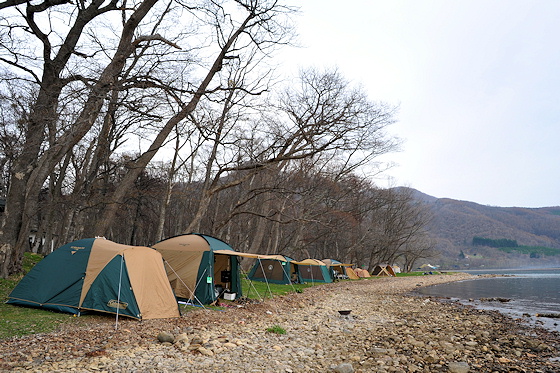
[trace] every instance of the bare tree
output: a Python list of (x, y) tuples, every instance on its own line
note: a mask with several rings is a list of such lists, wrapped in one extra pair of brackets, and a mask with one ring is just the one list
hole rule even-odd
[(211, 9), (211, 16), (215, 18), (215, 26), (218, 37), (216, 41), (220, 47), (212, 63), (192, 94), (188, 102), (182, 104), (181, 110), (167, 120), (164, 126), (158, 131), (149, 148), (130, 164), (129, 170), (113, 194), (113, 201), (106, 208), (96, 227), (96, 234), (103, 234), (109, 227), (116, 213), (118, 206), (126, 191), (163, 145), (173, 128), (193, 112), (204, 95), (210, 90), (229, 89), (219, 85), (211, 89), (210, 85), (225, 64), (231, 59), (240, 58), (231, 53), (240, 53), (246, 48), (254, 48), (266, 50), (268, 46), (274, 46), (282, 41), (286, 36), (286, 28), (277, 20), (291, 10), (273, 1), (250, 1), (240, 0), (235, 2), (243, 11), (242, 19), (238, 22), (234, 21), (234, 15), (228, 12), (217, 3), (212, 3), (216, 8)]
[[(175, 142), (173, 154), (171, 162), (167, 166), (167, 180), (165, 192), (162, 196), (159, 212), (158, 225), (155, 240), (158, 241), (164, 238), (164, 232), (167, 210), (171, 202), (176, 176), (180, 169), (185, 167), (189, 163), (191, 166), (191, 170), (187, 173), (192, 176), (193, 172), (192, 172), (194, 156), (199, 148), (200, 144), (195, 141), (191, 141), (194, 137), (195, 130), (194, 128), (181, 136), (181, 128), (176, 126), (175, 133)], [(192, 151), (186, 159), (181, 159), (181, 149), (185, 147), (188, 143)], [(189, 184), (193, 180), (189, 179), (186, 184)], [(182, 140), (182, 136), (187, 139)]]
[[(198, 230), (203, 216), (207, 213), (212, 198), (222, 191), (253, 179), (255, 173), (266, 172), (271, 180), (305, 159), (310, 159), (326, 168), (329, 163), (340, 177), (368, 164), (377, 156), (393, 150), (399, 145), (394, 139), (385, 135), (384, 128), (393, 122), (394, 108), (370, 101), (362, 91), (355, 89), (336, 72), (319, 73), (314, 69), (301, 73), (299, 85), (289, 87), (279, 96), (269, 99), (268, 107), (274, 110), (260, 110), (254, 119), (239, 121), (239, 115), (231, 115), (234, 108), (233, 91), (224, 99), (223, 110), (213, 126), (203, 126), (207, 130), (214, 127), (212, 135), (213, 146), (204, 162), (206, 170), (202, 183), (202, 197), (196, 214), (186, 231)], [(255, 215), (270, 216), (270, 203), (273, 198), (264, 198), (259, 211), (252, 211)], [(262, 237), (254, 237), (255, 248), (261, 245)], [(264, 231), (263, 226), (256, 228), (259, 233)], [(220, 153), (221, 163), (216, 162)], [(234, 134), (237, 138), (225, 137)]]
[[(97, 226), (97, 232), (105, 233), (113, 220), (117, 207), (153, 156), (165, 142), (171, 130), (193, 110), (209, 89), (220, 89), (220, 86), (209, 88), (214, 77), (229, 60), (241, 56), (244, 48), (254, 44), (261, 48), (283, 41), (287, 34), (283, 17), (292, 11), (275, 1), (233, 0), (227, 3), (207, 2), (186, 5), (170, 2), (164, 5), (154, 0), (147, 0), (124, 4), (117, 0), (73, 4), (65, 0), (21, 4), (17, 2), (1, 3), (5, 11), (0, 25), (4, 30), (0, 44), (0, 62), (9, 69), (18, 69), (21, 74), (18, 78), (31, 80), (40, 87), (26, 123), (25, 138), (21, 151), (13, 164), (6, 209), (2, 222), (0, 244), (0, 276), (4, 277), (18, 270), (26, 243), (31, 220), (36, 213), (39, 191), (57, 166), (88, 133), (102, 116), (105, 100), (112, 93), (143, 89), (155, 89), (169, 94), (180, 109), (161, 126), (152, 126), (154, 138), (149, 149), (130, 162), (128, 171), (114, 192)], [(172, 58), (165, 48), (177, 49), (178, 45), (158, 32), (164, 31), (162, 20), (170, 16), (170, 26), (178, 14), (175, 9), (189, 15), (185, 18), (201, 26), (190, 25), (194, 30), (207, 32), (211, 26), (215, 37), (201, 37), (200, 33), (188, 35), (180, 31), (175, 39), (190, 38), (193, 43), (180, 58)], [(184, 67), (167, 70), (173, 78), (197, 70), (190, 81), (174, 80), (184, 85), (178, 86), (157, 78), (154, 72), (173, 62)], [(61, 121), (61, 96), (74, 97), (73, 106), (79, 110), (70, 123)], [(36, 40), (43, 51), (39, 57), (30, 47)], [(190, 28), (176, 23), (167, 33)], [(152, 111), (143, 111), (145, 122), (153, 120)], [(50, 142), (43, 142), (44, 134), (53, 135)], [(111, 12), (119, 12), (121, 18), (106, 16)], [(187, 55), (194, 50), (200, 51), (200, 56)], [(80, 60), (85, 59), (91, 63), (82, 64)], [(13, 7), (23, 7), (21, 12)], [(180, 95), (189, 97), (184, 101)]]
[(438, 255), (435, 249), (436, 243), (426, 235), (421, 235), (407, 244), (403, 247), (399, 256), (396, 260), (403, 264), (403, 272), (409, 272), (413, 271), (418, 260), (436, 258)]
[(373, 200), (377, 205), (370, 221), (368, 246), (366, 251), (367, 255), (367, 265), (370, 270), (376, 265), (382, 263), (392, 264), (402, 257), (409, 257), (408, 262), (424, 257), (431, 257), (431, 246), (428, 240), (428, 226), (431, 220), (431, 214), (428, 208), (420, 202), (414, 200), (410, 189), (404, 188), (389, 188), (391, 189), (378, 190)]
[(13, 164), (21, 151), (23, 142), (24, 124), (29, 113), (29, 105), (32, 94), (28, 92), (27, 85), (23, 87), (14, 87), (14, 85), (9, 85), (5, 91), (0, 93), (0, 194), (0, 198), (5, 200), (9, 184), (10, 175), (13, 168)]
[[(386, 135), (385, 128), (393, 122), (396, 109), (369, 98), (334, 71), (304, 70), (296, 81), (287, 81), (285, 90), (277, 91), (267, 66), (262, 63), (276, 47), (289, 41), (291, 34), (286, 20), (293, 10), (274, 0), (193, 1), (188, 4), (177, 1), (138, 0), (131, 4), (116, 0), (87, 4), (60, 1), (0, 2), (4, 15), (0, 17), (0, 65), (8, 72), (0, 82), (4, 98), (11, 79), (38, 87), (28, 108), (10, 111), (13, 130), (0, 135), (3, 145), (0, 166), (11, 171), (6, 209), (0, 229), (0, 277), (4, 277), (18, 270), (32, 224), (49, 239), (58, 235), (63, 240), (83, 235), (104, 235), (125, 242), (147, 244), (165, 234), (197, 230), (221, 232), (238, 242), (249, 242), (248, 250), (280, 251), (360, 259), (372, 263), (379, 259), (412, 261), (419, 250), (414, 251), (413, 242), (421, 243), (421, 214), (407, 209), (408, 221), (398, 210), (407, 207), (401, 199), (384, 194), (363, 180), (380, 170), (375, 158), (398, 148), (398, 141)], [(175, 147), (167, 173), (153, 166), (155, 155), (174, 141)], [(50, 28), (49, 17), (66, 18), (68, 27)], [(21, 45), (40, 45), (42, 56)], [(183, 24), (174, 23), (180, 13)], [(368, 246), (376, 238), (380, 245)]]
[[(44, 182), (56, 165), (64, 156), (87, 132), (94, 122), (103, 104), (104, 97), (123, 68), (127, 58), (143, 40), (134, 40), (137, 27), (158, 0), (146, 0), (135, 5), (130, 12), (121, 12), (126, 19), (123, 24), (119, 45), (114, 54), (100, 76), (93, 84), (82, 111), (71, 128), (41, 153), (45, 130), (54, 133), (57, 125), (59, 98), (64, 87), (71, 82), (80, 80), (80, 76), (75, 75), (63, 76), (70, 60), (78, 51), (80, 38), (91, 22), (109, 12), (122, 9), (117, 1), (94, 1), (86, 5), (82, 3), (74, 5), (65, 0), (33, 4), (28, 2), (22, 15), (23, 23), (15, 19), (16, 10), (3, 19), (2, 27), (10, 32), (3, 33), (1, 61), (6, 65), (14, 67), (27, 74), (40, 88), (28, 118), (24, 144), (21, 152), (14, 163), (5, 213), (2, 220), (0, 240), (0, 276), (4, 277), (19, 270), (29, 231), (30, 220), (36, 210), (38, 194)], [(42, 54), (40, 58), (24, 49), (30, 41), (18, 39), (27, 32), (38, 41), (42, 49)], [(60, 21), (43, 23), (43, 17), (55, 17), (59, 16), (68, 19), (69, 26), (64, 36), (51, 29), (53, 24), (61, 25)], [(24, 33), (16, 32), (25, 29)], [(42, 61), (39, 65), (34, 61)]]

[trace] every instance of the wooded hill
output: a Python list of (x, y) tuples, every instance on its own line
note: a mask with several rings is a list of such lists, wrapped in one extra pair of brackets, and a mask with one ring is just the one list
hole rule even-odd
[[(429, 230), (440, 256), (432, 262), (446, 268), (510, 267), (555, 266), (560, 265), (560, 207), (525, 208), (519, 207), (502, 207), (482, 205), (477, 203), (446, 198), (437, 198), (413, 189), (413, 195), (416, 200), (424, 202), (431, 210), (433, 217)], [(505, 242), (513, 244), (500, 245)]]

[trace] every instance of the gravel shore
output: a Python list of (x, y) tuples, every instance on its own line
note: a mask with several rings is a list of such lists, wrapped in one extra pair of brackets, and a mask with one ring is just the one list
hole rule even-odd
[[(521, 320), (515, 320), (495, 312), (478, 310), (452, 302), (440, 302), (435, 299), (410, 296), (410, 292), (418, 287), (471, 278), (468, 274), (415, 277), (382, 278), (322, 285), (261, 303), (230, 307), (222, 311), (200, 309), (187, 312), (179, 319), (136, 321), (121, 318), (116, 331), (114, 318), (103, 316), (88, 318), (88, 322), (62, 326), (60, 332), (3, 340), (0, 349), (0, 370), (18, 372), (307, 372), (456, 372), (560, 372), (560, 335), (543, 329), (527, 327)], [(287, 333), (281, 334), (267, 331), (275, 326)], [(348, 316), (340, 315), (338, 310), (352, 310)]]

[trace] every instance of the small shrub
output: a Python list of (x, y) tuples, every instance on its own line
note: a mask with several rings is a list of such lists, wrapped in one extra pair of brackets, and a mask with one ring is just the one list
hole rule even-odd
[(267, 328), (266, 331), (271, 333), (280, 334), (286, 334), (286, 330), (280, 326), (278, 325), (274, 325), (274, 326)]

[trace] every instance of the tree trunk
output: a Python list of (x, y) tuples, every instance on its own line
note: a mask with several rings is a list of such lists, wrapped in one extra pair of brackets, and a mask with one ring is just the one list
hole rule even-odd
[[(256, 227), (254, 229), (249, 250), (250, 253), (258, 253), (263, 252), (263, 244), (264, 239), (267, 227), (268, 219), (261, 217), (257, 217)], [(270, 208), (270, 199), (266, 199), (266, 193), (264, 194), (265, 201), (262, 205), (261, 211), (264, 216), (268, 216), (268, 211)], [(267, 254), (269, 254), (270, 249), (268, 246), (264, 251)]]
[[(43, 140), (43, 135), (46, 122), (55, 120), (56, 114), (57, 98), (60, 90), (49, 90), (41, 89), (31, 114), (25, 137), (26, 139), (21, 153), (14, 162), (12, 174), (10, 178), (10, 186), (8, 190), (5, 209), (2, 219), (0, 233), (0, 278), (6, 278), (10, 275), (21, 271), (23, 254), (28, 244), (30, 220), (35, 214), (41, 185), (33, 184), (30, 188), (29, 183), (32, 172), (37, 168), (37, 160)], [(46, 82), (45, 86), (54, 86), (54, 82)], [(45, 71), (45, 76), (49, 75)]]
[(191, 221), (188, 226), (183, 232), (184, 233), (199, 232), (202, 220), (210, 204), (212, 196), (207, 193), (208, 192), (203, 192), (199, 201), (195, 215)]
[[(31, 115), (26, 134), (26, 140), (21, 154), (14, 163), (14, 169), (0, 231), (0, 277), (4, 278), (21, 270), (21, 264), (29, 233), (30, 221), (37, 209), (38, 197), (41, 187), (56, 165), (68, 152), (89, 130), (94, 123), (113, 82), (123, 68), (127, 57), (134, 49), (132, 42), (136, 27), (158, 0), (145, 0), (136, 9), (124, 26), (119, 46), (112, 60), (103, 72), (91, 92), (82, 112), (71, 130), (60, 137), (57, 142), (38, 158), (46, 126), (52, 128), (55, 121), (59, 95), (63, 87), (61, 83), (60, 75), (73, 51), (84, 27), (100, 12), (93, 10), (83, 17), (77, 17), (81, 24), (75, 24), (61, 48), (58, 56), (51, 61), (45, 61), (40, 91)], [(101, 2), (96, 6), (102, 6)]]
[(168, 173), (168, 178), (165, 192), (162, 198), (159, 214), (158, 225), (155, 238), (156, 241), (159, 241), (163, 239), (166, 216), (167, 209), (169, 205), (173, 188), (175, 175), (176, 171), (178, 154), (180, 149), (180, 138), (177, 132), (174, 155)]

